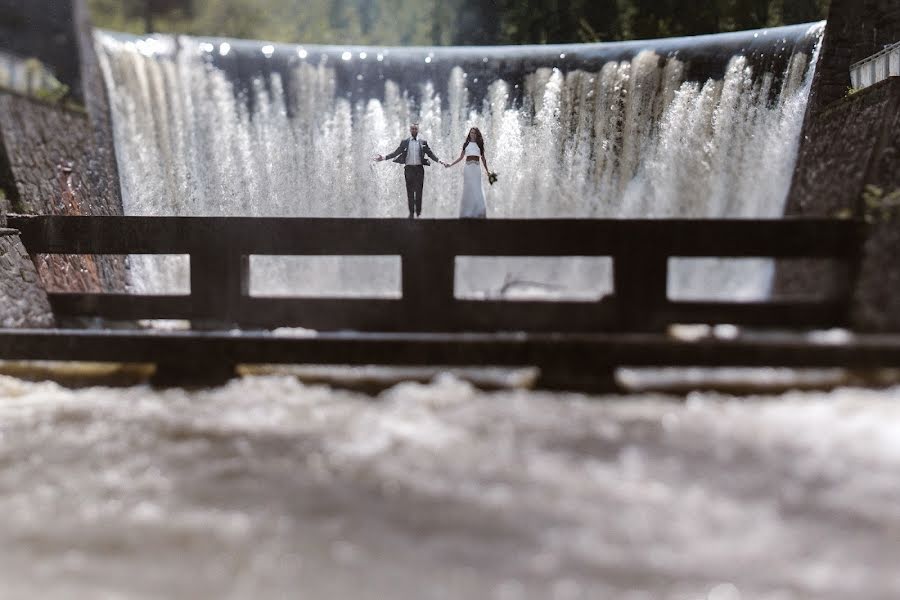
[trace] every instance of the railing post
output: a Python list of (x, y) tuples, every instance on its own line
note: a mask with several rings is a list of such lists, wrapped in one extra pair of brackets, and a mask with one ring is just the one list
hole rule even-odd
[(402, 308), (405, 328), (421, 331), (440, 331), (451, 330), (454, 318), (452, 307), (454, 300), (455, 257), (432, 244), (428, 244), (419, 251), (407, 251), (402, 254)]
[(190, 253), (190, 261), (191, 297), (193, 318), (192, 327), (201, 329), (238, 326), (242, 319), (243, 300), (249, 291), (249, 257), (237, 250), (215, 246)]
[(646, 247), (632, 248), (632, 252), (615, 254), (613, 264), (615, 293), (618, 316), (616, 327), (621, 330), (653, 330), (661, 328), (664, 324), (660, 322), (659, 310), (667, 303), (667, 277), (668, 257), (652, 251)]
[[(211, 244), (190, 253), (190, 269), (192, 328), (200, 330), (230, 329), (238, 326), (242, 318), (243, 297), (249, 293), (249, 258), (240, 251), (217, 244)], [(198, 356), (191, 362), (161, 360), (157, 361), (153, 384), (161, 386), (184, 385), (222, 385), (235, 375), (235, 364), (220, 359)]]

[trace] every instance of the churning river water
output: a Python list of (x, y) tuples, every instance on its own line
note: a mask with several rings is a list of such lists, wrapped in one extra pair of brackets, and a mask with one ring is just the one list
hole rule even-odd
[(741, 398), (706, 392), (676, 398), (650, 394), (605, 399), (515, 390), (486, 393), (448, 375), (427, 384), (403, 382), (374, 397), (320, 386), (307, 386), (288, 376), (245, 377), (218, 389), (154, 391), (148, 387), (70, 389), (0, 376), (0, 549), (0, 597), (15, 599), (408, 599), (847, 600), (890, 600), (900, 595), (896, 555), (900, 539), (900, 387), (877, 391), (851, 388)]

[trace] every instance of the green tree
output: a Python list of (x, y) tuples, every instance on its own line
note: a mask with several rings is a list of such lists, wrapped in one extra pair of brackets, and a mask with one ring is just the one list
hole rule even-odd
[(622, 39), (619, 4), (614, 0), (596, 0), (592, 2), (586, 2), (584, 8), (579, 16), (577, 41), (584, 42), (595, 42)]
[(729, 22), (730, 27), (735, 30), (754, 29), (766, 27), (769, 23), (771, 0), (734, 0), (728, 15), (730, 17)]
[(811, 21), (825, 18), (829, 0), (417, 0), (305, 0), (88, 0), (97, 26), (139, 33), (151, 28), (170, 32), (241, 37), (303, 43), (402, 45), (565, 43), (569, 42), (637, 39), (722, 32)]
[(453, 43), (459, 45), (488, 45), (500, 43), (500, 8), (496, 0), (462, 0), (457, 8), (453, 38)]
[(722, 30), (721, 23), (721, 12), (718, 0), (673, 0), (669, 5), (668, 24), (666, 34), (683, 35), (695, 35), (718, 32)]
[(786, 23), (799, 23), (812, 21), (826, 18), (828, 3), (815, 0), (783, 0), (781, 11), (782, 20)]

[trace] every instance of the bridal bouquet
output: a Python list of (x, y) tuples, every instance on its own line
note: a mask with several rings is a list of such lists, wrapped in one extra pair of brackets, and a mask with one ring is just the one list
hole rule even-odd
[(490, 172), (488, 175), (488, 181), (490, 185), (492, 185), (496, 182), (498, 181), (498, 176), (496, 172)]

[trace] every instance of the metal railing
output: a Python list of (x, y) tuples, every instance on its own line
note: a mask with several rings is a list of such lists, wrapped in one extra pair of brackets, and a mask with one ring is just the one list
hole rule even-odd
[[(172, 217), (9, 216), (9, 226), (19, 230), (26, 249), (33, 254), (186, 254), (190, 256), (190, 293), (186, 295), (150, 295), (54, 293), (49, 296), (56, 315), (98, 317), (113, 320), (180, 319), (248, 328), (304, 327), (317, 330), (351, 330), (375, 332), (598, 332), (659, 330), (672, 323), (720, 323), (793, 328), (842, 326), (847, 320), (848, 297), (730, 302), (673, 301), (667, 296), (668, 260), (680, 257), (786, 258), (854, 260), (859, 250), (863, 233), (858, 222), (824, 219), (732, 220), (437, 220)], [(457, 256), (497, 257), (612, 257), (614, 292), (596, 301), (471, 300), (454, 297), (454, 280)], [(256, 297), (249, 294), (250, 255), (389, 255), (400, 256), (402, 297), (398, 299)]]
[(868, 87), (893, 76), (900, 76), (900, 41), (886, 47), (877, 53), (851, 65), (850, 69), (851, 81), (853, 88), (858, 89)]

